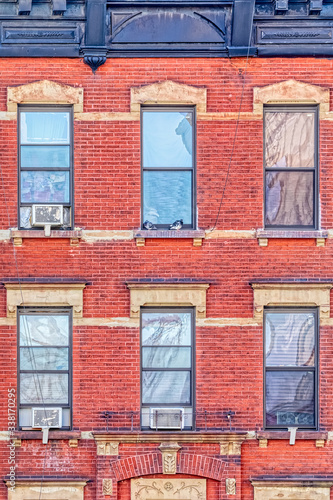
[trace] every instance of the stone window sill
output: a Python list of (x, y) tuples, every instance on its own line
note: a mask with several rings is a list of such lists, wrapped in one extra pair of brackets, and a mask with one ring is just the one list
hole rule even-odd
[[(81, 431), (75, 431), (49, 430), (48, 440), (68, 440), (70, 447), (78, 447), (78, 442), (81, 437)], [(38, 430), (22, 430), (18, 431), (15, 431), (11, 437), (11, 439), (14, 443), (16, 447), (21, 447), (21, 440), (42, 440), (43, 435), (42, 431)]]
[(325, 246), (325, 241), (328, 237), (328, 230), (273, 230), (257, 229), (256, 232), (256, 237), (258, 241), (259, 246), (267, 246), (269, 238), (270, 239), (316, 239), (317, 246)]
[[(270, 431), (260, 431), (256, 433), (256, 436), (259, 441), (259, 447), (266, 448), (269, 440), (290, 440), (290, 431), (268, 430)], [(300, 431), (296, 431), (296, 440), (316, 440), (316, 447), (320, 448), (325, 446), (325, 442), (328, 438), (328, 433), (326, 432), (309, 430), (309, 431), (304, 430)]]
[(202, 241), (205, 236), (205, 232), (201, 230), (188, 230), (183, 230), (174, 231), (166, 230), (139, 230), (134, 233), (134, 237), (136, 240), (136, 246), (145, 246), (145, 239), (149, 238), (156, 239), (193, 239), (193, 246), (202, 246)]
[(70, 246), (78, 246), (79, 242), (82, 237), (82, 230), (51, 230), (50, 236), (45, 236), (44, 230), (10, 230), (10, 236), (14, 243), (14, 246), (22, 246), (23, 242), (23, 239), (40, 238), (46, 238), (69, 239), (70, 241)]

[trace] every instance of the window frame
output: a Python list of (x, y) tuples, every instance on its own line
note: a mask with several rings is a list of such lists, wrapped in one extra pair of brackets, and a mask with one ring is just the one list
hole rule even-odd
[[(320, 368), (319, 363), (319, 307), (294, 307), (265, 307), (263, 313), (263, 366), (264, 370), (263, 377), (263, 401), (264, 405), (263, 409), (264, 429), (269, 430), (284, 430), (293, 427), (303, 430), (310, 430), (308, 431), (318, 430), (319, 420), (319, 372)], [(310, 371), (314, 372), (314, 426), (308, 425), (300, 427), (297, 425), (288, 425), (287, 427), (276, 424), (277, 425), (267, 425), (266, 414), (266, 376), (267, 372), (287, 372), (293, 371), (298, 372)], [(266, 314), (278, 313), (313, 313), (314, 317), (315, 333), (314, 337), (315, 343), (314, 367), (298, 366), (266, 366)]]
[[(307, 105), (301, 104), (295, 104), (289, 105), (285, 104), (277, 105), (273, 105), (265, 104), (263, 107), (263, 175), (264, 197), (264, 228), (271, 231), (280, 230), (301, 230), (305, 231), (316, 230), (319, 228), (319, 106), (311, 104)], [(299, 167), (285, 167), (278, 168), (266, 167), (265, 161), (266, 143), (266, 114), (270, 112), (278, 112), (303, 113), (314, 112), (314, 166), (312, 169)], [(266, 223), (266, 209), (267, 205), (266, 198), (266, 172), (313, 172), (313, 225), (274, 225)]]
[[(184, 408), (188, 408), (192, 409), (192, 426), (184, 426), (184, 429), (189, 430), (193, 430), (195, 426), (195, 375), (196, 371), (195, 366), (195, 345), (196, 337), (195, 333), (196, 321), (195, 308), (191, 307), (173, 307), (165, 306), (157, 307), (141, 307), (140, 310), (140, 423), (141, 429), (148, 430), (148, 427), (144, 426), (142, 422), (142, 410), (145, 408), (173, 408), (177, 407)], [(167, 368), (159, 369), (153, 368), (149, 369), (143, 368), (143, 353), (142, 330), (142, 319), (143, 313), (191, 313), (191, 368)], [(153, 403), (145, 404), (142, 402), (143, 390), (143, 372), (146, 371), (190, 371), (190, 404), (176, 403)], [(176, 429), (172, 429), (173, 432)]]
[[(70, 414), (70, 426), (62, 426), (59, 430), (70, 430), (72, 429), (73, 405), (73, 310), (69, 307), (47, 307), (18, 307), (17, 310), (17, 396), (17, 404), (18, 426), (19, 430), (27, 427), (25, 426), (20, 426), (20, 410), (25, 409), (50, 407), (68, 409)], [(61, 371), (68, 373), (68, 404), (50, 403), (39, 404), (35, 403), (21, 403), (20, 396), (20, 378), (21, 373), (59, 373), (59, 371), (51, 370), (21, 370), (20, 361), (21, 361), (20, 352), (20, 317), (26, 315), (38, 315), (42, 316), (49, 315), (68, 315), (68, 370)], [(51, 430), (58, 430), (58, 429), (55, 428)]]
[[(141, 229), (143, 229), (144, 217), (144, 171), (174, 171), (178, 172), (183, 171), (188, 171), (192, 172), (192, 180), (191, 184), (192, 194), (191, 206), (192, 218), (191, 224), (184, 224), (182, 229), (191, 230), (195, 230), (197, 225), (197, 204), (196, 187), (197, 183), (196, 176), (196, 168), (197, 164), (196, 157), (197, 132), (196, 121), (196, 106), (187, 105), (142, 105), (140, 108), (140, 145), (141, 157), (140, 161), (141, 165)], [(143, 162), (143, 140), (144, 136), (143, 132), (143, 114), (147, 112), (191, 112), (193, 120), (192, 135), (192, 167), (144, 167)], [(157, 228), (161, 230), (166, 229), (175, 221), (170, 221), (170, 224), (155, 224)]]
[[(70, 226), (66, 227), (56, 227), (57, 230), (71, 230), (74, 226), (74, 111), (72, 105), (32, 104), (19, 104), (17, 110), (18, 119), (17, 134), (17, 147), (18, 151), (17, 155), (18, 171), (18, 227), (22, 230), (40, 230), (40, 227), (36, 227), (26, 228), (21, 225), (20, 207), (36, 205), (61, 205), (70, 209)], [(37, 112), (68, 112), (69, 116), (69, 160), (70, 162), (69, 169), (65, 168), (46, 168), (45, 171), (69, 171), (69, 203), (55, 202), (35, 203), (21, 202), (21, 171), (37, 171), (42, 169), (40, 168), (21, 168), (21, 113), (26, 111)]]

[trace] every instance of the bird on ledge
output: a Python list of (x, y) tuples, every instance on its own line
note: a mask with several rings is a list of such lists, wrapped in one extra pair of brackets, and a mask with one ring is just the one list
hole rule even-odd
[(143, 228), (149, 230), (155, 230), (157, 229), (152, 222), (151, 222), (147, 220), (143, 223)]
[(180, 230), (183, 226), (183, 219), (179, 219), (181, 220), (176, 220), (174, 223), (169, 226), (169, 230)]

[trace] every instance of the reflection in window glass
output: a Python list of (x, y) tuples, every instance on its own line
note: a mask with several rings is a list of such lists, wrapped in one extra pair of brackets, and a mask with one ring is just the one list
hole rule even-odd
[(142, 366), (142, 398), (143, 412), (145, 404), (149, 412), (149, 406), (168, 407), (191, 406), (193, 397), (192, 390), (192, 353), (193, 321), (193, 310), (159, 310), (141, 310)]
[(69, 143), (69, 113), (57, 112), (35, 112), (29, 111), (27, 112), (21, 111), (21, 144), (38, 143)]
[(41, 373), (37, 374), (25, 373), (21, 373), (20, 384), (20, 400), (21, 404), (41, 405), (46, 404), (68, 404), (68, 374), (53, 374)]
[(192, 113), (168, 112), (143, 112), (143, 163), (144, 167), (160, 167), (164, 168), (173, 167), (192, 167), (193, 120)]
[(316, 191), (317, 161), (317, 141), (316, 137), (317, 123), (317, 110), (312, 107), (301, 110), (297, 108), (267, 108), (265, 110), (265, 143), (264, 148), (265, 156), (264, 160), (265, 168), (265, 226), (275, 228), (299, 227), (304, 228), (316, 228), (317, 195)]
[(69, 172), (39, 171), (21, 171), (21, 201), (25, 203), (69, 203)]
[(70, 363), (70, 313), (63, 310), (57, 313), (56, 310), (46, 313), (42, 311), (38, 312), (25, 310), (19, 313), (19, 364), (20, 396), (20, 407), (28, 408), (34, 406), (52, 405), (68, 408), (70, 401), (69, 385)]
[(266, 426), (274, 428), (295, 426), (300, 427), (315, 427), (316, 423), (315, 407), (316, 393), (316, 335), (317, 315), (316, 311), (267, 311), (265, 313), (265, 339), (266, 367), (265, 396)]
[(43, 168), (47, 167), (58, 168), (70, 168), (70, 150), (69, 146), (21, 146), (21, 168)]
[[(20, 228), (32, 228), (32, 205), (41, 204), (57, 204), (63, 206), (63, 224), (61, 228), (68, 228), (72, 225), (71, 204), (71, 190), (72, 178), (71, 171), (72, 165), (71, 142), (71, 110), (58, 108), (47, 109), (47, 107), (33, 108), (21, 107), (19, 115), (19, 136), (20, 190)], [(46, 215), (44, 223), (51, 222)]]
[(183, 111), (169, 110), (152, 110), (144, 109), (142, 115), (142, 156), (143, 178), (143, 201), (142, 214), (143, 222), (147, 220), (153, 223), (156, 227), (167, 228), (175, 221), (182, 219), (185, 227), (191, 228), (194, 224), (193, 202), (194, 194), (194, 111), (191, 109)]
[(145, 195), (143, 211), (143, 218), (155, 224), (169, 224), (178, 219), (183, 219), (184, 224), (191, 224), (192, 218), (192, 172), (188, 171), (144, 171), (143, 184)]
[(190, 404), (190, 372), (152, 371), (144, 372), (142, 378), (142, 404), (160, 404), (164, 405), (173, 404)]
[(265, 117), (265, 159), (266, 167), (273, 168), (273, 167), (300, 168), (313, 168), (315, 163), (314, 138), (314, 132), (315, 116), (314, 112), (299, 113), (295, 112), (271, 112), (267, 111)]

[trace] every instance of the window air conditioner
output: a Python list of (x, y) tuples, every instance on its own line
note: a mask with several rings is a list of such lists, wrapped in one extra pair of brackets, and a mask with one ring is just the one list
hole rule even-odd
[(150, 429), (176, 429), (180, 430), (184, 428), (184, 409), (180, 408), (150, 408)]
[(52, 226), (61, 226), (63, 223), (63, 205), (32, 205), (32, 227), (44, 227), (45, 233), (46, 236), (50, 236), (50, 230)]
[(42, 407), (38, 408), (32, 408), (32, 428), (62, 428), (62, 408), (51, 408), (53, 407), (45, 408)]

